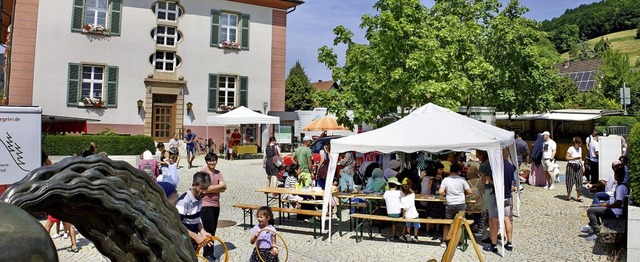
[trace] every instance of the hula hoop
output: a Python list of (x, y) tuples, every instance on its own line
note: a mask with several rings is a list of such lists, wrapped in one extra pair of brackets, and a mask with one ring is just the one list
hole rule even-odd
[[(284, 262), (287, 262), (288, 260), (289, 254), (288, 245), (287, 245), (285, 240), (279, 233), (274, 230), (265, 227), (258, 232), (258, 234), (259, 236), (262, 231), (270, 231), (274, 233), (282, 242), (285, 248), (286, 254)], [(258, 248), (258, 241), (256, 241), (255, 244), (255, 248), (256, 252), (258, 255), (259, 259), (263, 262), (265, 262), (265, 261), (262, 257)]]
[(224, 262), (228, 262), (229, 255), (228, 253), (228, 249), (224, 242), (219, 238), (216, 236), (210, 236), (204, 239), (206, 240), (201, 244), (198, 245), (195, 251), (198, 259), (202, 259), (205, 261), (209, 261), (204, 256), (199, 254), (200, 249), (210, 242), (214, 242), (216, 241), (220, 242), (224, 250), (224, 254), (225, 258), (224, 257)]

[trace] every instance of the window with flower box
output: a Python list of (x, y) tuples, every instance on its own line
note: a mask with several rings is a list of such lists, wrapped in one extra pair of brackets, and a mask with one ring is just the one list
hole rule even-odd
[(172, 72), (180, 65), (181, 61), (180, 57), (173, 52), (157, 51), (156, 53), (150, 56), (150, 63), (154, 66), (157, 71), (168, 72)]
[(226, 12), (222, 12), (219, 10), (211, 10), (211, 32), (210, 45), (213, 47), (229, 48), (247, 50), (249, 49), (249, 34), (250, 14), (245, 14)]
[(175, 27), (163, 26), (159, 26), (153, 30), (152, 29), (151, 35), (155, 40), (157, 45), (164, 46), (169, 46), (173, 47), (176, 46), (176, 43), (181, 40), (182, 34)]
[(79, 106), (90, 107), (117, 107), (118, 70), (118, 66), (98, 65), (73, 63), (69, 63), (68, 70), (67, 106), (75, 107)]
[(212, 112), (221, 111), (227, 111), (228, 108), (233, 108), (241, 106), (248, 107), (248, 77), (244, 76), (234, 76), (213, 74), (209, 74), (208, 111)]
[(161, 1), (157, 1), (153, 6), (153, 10), (156, 15), (158, 20), (172, 21), (176, 21), (183, 13), (182, 9), (177, 3), (173, 2)]
[(76, 32), (91, 33), (107, 35), (120, 35), (122, 6), (122, 0), (73, 0), (72, 23), (71, 32)]

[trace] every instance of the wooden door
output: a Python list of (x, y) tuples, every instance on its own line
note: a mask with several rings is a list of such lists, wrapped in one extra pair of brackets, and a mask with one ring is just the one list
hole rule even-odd
[(169, 141), (173, 132), (175, 124), (174, 104), (155, 104), (154, 102), (153, 106), (152, 129), (152, 134), (153, 138), (157, 141)]

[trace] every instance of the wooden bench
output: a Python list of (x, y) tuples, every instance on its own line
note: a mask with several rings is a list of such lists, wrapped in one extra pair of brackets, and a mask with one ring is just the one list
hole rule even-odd
[[(356, 220), (356, 242), (362, 241), (363, 235), (363, 230), (364, 220), (372, 220), (394, 222), (398, 222), (402, 223), (411, 222), (415, 222), (423, 224), (447, 224), (449, 225), (453, 223), (455, 219), (443, 219), (421, 218), (410, 219), (400, 218), (394, 218), (382, 215), (373, 215), (367, 214), (355, 213), (351, 214), (351, 218)], [(372, 229), (373, 228), (369, 227), (370, 231), (369, 233), (371, 239), (373, 236)], [(469, 224), (473, 224), (473, 220), (466, 220)], [(360, 236), (358, 236), (358, 228), (360, 233)]]
[[(318, 222), (316, 217), (322, 217), (322, 211), (310, 210), (301, 209), (287, 208), (271, 207), (273, 213), (279, 212), (280, 213), (285, 213), (289, 214), (291, 213), (310, 216), (314, 217), (313, 222), (313, 233), (314, 239), (317, 238), (317, 226)], [(249, 217), (250, 221), (250, 227), (253, 227), (253, 210), (256, 210), (263, 206), (260, 205), (250, 204), (234, 204), (233, 207), (242, 209), (243, 213), (243, 218), (244, 228), (246, 231), (246, 218)]]

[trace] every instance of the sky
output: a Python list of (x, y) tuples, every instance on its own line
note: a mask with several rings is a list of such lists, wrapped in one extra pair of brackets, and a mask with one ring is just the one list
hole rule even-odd
[[(299, 6), (287, 16), (287, 45), (286, 70), (287, 76), (291, 67), (299, 60), (311, 82), (316, 82), (320, 80), (331, 80), (331, 71), (327, 69), (325, 65), (317, 62), (318, 48), (324, 45), (332, 47), (337, 54), (340, 63), (344, 63), (344, 54), (346, 49), (345, 45), (333, 46), (334, 35), (332, 31), (337, 25), (343, 25), (354, 33), (354, 42), (365, 43), (363, 30), (359, 29), (360, 19), (363, 14), (375, 14), (372, 7), (376, 0), (303, 0), (306, 2)], [(573, 9), (582, 4), (597, 2), (593, 0), (520, 0), (521, 5), (528, 7), (530, 11), (524, 16), (539, 21), (557, 17), (564, 13), (566, 9)], [(427, 6), (433, 6), (433, 0), (420, 0)], [(506, 0), (500, 0), (505, 5), (509, 2)]]

